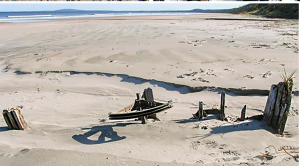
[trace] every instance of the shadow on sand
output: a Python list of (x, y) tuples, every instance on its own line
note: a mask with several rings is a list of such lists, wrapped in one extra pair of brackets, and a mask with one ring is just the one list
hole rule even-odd
[(0, 132), (4, 132), (9, 130), (8, 127), (0, 127)]
[(200, 122), (214, 119), (218, 119), (218, 115), (211, 114), (213, 115), (210, 115), (206, 117), (203, 117), (205, 118), (198, 120), (200, 119), (185, 119), (173, 120), (177, 123), (182, 124), (194, 122)]
[[(115, 125), (111, 125), (95, 126), (91, 128), (82, 128), (82, 130), (89, 130), (89, 131), (83, 134), (75, 135), (72, 136), (73, 139), (83, 144), (91, 145), (92, 144), (100, 144), (107, 143), (111, 142), (118, 141), (122, 140), (126, 138), (125, 136), (119, 136), (116, 131), (114, 131), (113, 127), (125, 127), (126, 125), (135, 124), (137, 123), (126, 123), (128, 124), (122, 123), (118, 123)], [(100, 132), (101, 132), (101, 134), (98, 138), (98, 140), (93, 140), (88, 137), (90, 137)]]
[[(220, 126), (215, 127), (211, 127), (211, 129), (208, 125), (208, 132), (209, 130), (211, 131), (207, 134), (199, 134), (189, 138), (198, 138), (203, 139), (208, 137), (212, 135), (222, 135), (227, 134), (232, 132), (247, 131), (261, 130), (265, 130), (273, 134), (277, 133), (270, 127), (266, 125), (268, 124), (265, 121), (261, 120), (247, 120), (245, 121), (236, 122), (236, 124), (232, 124), (228, 123)], [(196, 119), (185, 119), (175, 120), (175, 122), (181, 124), (188, 123), (192, 123), (199, 122), (201, 125), (201, 122), (208, 121), (206, 120), (218, 119), (217, 115), (208, 115), (210, 116), (204, 118), (200, 120)]]

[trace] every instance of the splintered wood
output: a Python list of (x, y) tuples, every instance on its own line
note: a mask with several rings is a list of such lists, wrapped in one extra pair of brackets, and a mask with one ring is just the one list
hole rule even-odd
[(21, 130), (25, 130), (29, 128), (22, 115), (19, 109), (17, 108), (11, 108), (7, 109), (4, 109), (3, 112), (3, 116), (7, 125), (9, 129)]
[(283, 134), (289, 111), (291, 103), (292, 95), (293, 80), (291, 79), (285, 82), (281, 82), (276, 85), (272, 85), (269, 94), (265, 108), (264, 113), (264, 119), (267, 123), (270, 126), (277, 132), (280, 134)]

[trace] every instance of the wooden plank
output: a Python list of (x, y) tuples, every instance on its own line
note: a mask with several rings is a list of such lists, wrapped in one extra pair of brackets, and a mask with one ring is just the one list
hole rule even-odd
[(22, 123), (20, 120), (19, 115), (19, 110), (17, 109), (13, 109), (11, 112), (11, 113), (13, 116), (15, 120), (16, 124), (20, 130), (24, 130)]
[(281, 114), (284, 114), (280, 116), (282, 116), (282, 118), (279, 122), (279, 127), (278, 125), (279, 130), (279, 134), (283, 134), (285, 127), (287, 119), (289, 113), (290, 105), (291, 107), (292, 94), (293, 80), (291, 79), (289, 83), (290, 83), (290, 86), (288, 87), (286, 95), (287, 95), (286, 100), (285, 111)]
[(272, 122), (272, 119), (275, 106), (277, 94), (278, 88), (276, 85), (272, 85), (271, 87), (267, 101), (264, 112), (264, 119), (267, 123), (269, 127), (270, 126)]
[(15, 121), (13, 114), (12, 115), (11, 111), (9, 111), (8, 114), (9, 119), (12, 125), (12, 128), (18, 130), (19, 129), (18, 126)]
[(286, 101), (288, 93), (288, 91), (286, 89), (286, 84), (284, 83), (283, 87), (284, 87), (282, 92), (282, 96), (280, 108), (278, 117), (277, 126), (277, 130), (275, 130), (279, 132), (280, 125), (282, 122), (286, 109)]
[(3, 110), (3, 116), (8, 127), (8, 129), (13, 129), (13, 127), (8, 116), (8, 111), (7, 110)]
[(279, 114), (281, 109), (281, 101), (283, 94), (284, 89), (284, 85), (283, 82), (281, 82), (277, 85), (278, 89), (276, 100), (274, 112), (272, 119), (272, 123), (271, 125), (273, 129), (277, 131)]
[(19, 117), (21, 122), (23, 126), (24, 131), (25, 130), (29, 129), (29, 127), (27, 123), (26, 123), (24, 118), (22, 114), (20, 112)]
[(198, 114), (198, 118), (199, 120), (203, 118), (203, 103), (199, 101), (199, 107)]
[(246, 109), (246, 105), (245, 104), (241, 112), (241, 116), (240, 120), (243, 121), (245, 120)]
[(220, 115), (219, 119), (223, 121), (225, 118), (225, 93), (223, 90), (221, 93), (221, 102), (220, 111)]
[(146, 100), (150, 101), (154, 101), (153, 92), (151, 88), (149, 88), (147, 89), (148, 99)]

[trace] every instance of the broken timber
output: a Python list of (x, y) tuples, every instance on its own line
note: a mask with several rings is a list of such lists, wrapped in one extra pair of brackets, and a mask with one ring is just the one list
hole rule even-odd
[(207, 116), (207, 114), (219, 114), (219, 119), (222, 120), (226, 120), (225, 115), (225, 92), (222, 92), (221, 95), (221, 99), (220, 110), (218, 109), (208, 109), (204, 110), (203, 107), (203, 102), (199, 101), (199, 110), (195, 113), (191, 119), (200, 119), (198, 120), (202, 119), (202, 118)]
[(156, 117), (156, 113), (163, 111), (172, 107), (172, 101), (165, 102), (161, 101), (154, 100), (153, 95), (152, 88), (147, 88), (149, 89), (145, 89), (143, 94), (141, 98), (139, 93), (136, 95), (137, 97), (134, 103), (115, 113), (109, 113), (109, 119), (112, 120), (131, 119), (138, 118), (138, 120), (141, 120), (143, 124), (145, 124), (147, 119), (148, 118), (152, 118), (156, 120), (160, 120)]
[(11, 108), (7, 109), (4, 109), (3, 112), (3, 116), (7, 125), (9, 129), (21, 130), (25, 130), (29, 128), (22, 115), (20, 110), (17, 108)]
[(283, 134), (289, 111), (291, 103), (292, 95), (293, 79), (286, 80), (288, 81), (278, 83), (277, 85), (272, 85), (270, 91), (265, 108), (264, 113), (264, 119), (267, 123), (269, 127), (270, 125), (274, 130), (280, 134)]

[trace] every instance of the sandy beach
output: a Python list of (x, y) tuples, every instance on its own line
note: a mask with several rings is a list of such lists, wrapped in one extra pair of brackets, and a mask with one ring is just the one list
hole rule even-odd
[[(25, 131), (8, 130), (4, 119), (0, 117), (0, 162), (2, 166), (15, 165), (113, 165), (258, 165), (296, 165), (300, 164), (286, 153), (271, 151), (275, 157), (271, 160), (266, 160), (260, 156), (268, 146), (273, 145), (277, 148), (284, 146), (299, 147), (299, 78), (299, 33), (298, 20), (267, 19), (242, 15), (218, 14), (199, 14), (180, 16), (148, 16), (126, 17), (92, 18), (25, 23), (0, 23), (0, 30), (0, 103), (1, 109), (12, 107), (20, 107), (30, 129)], [(279, 137), (264, 121), (246, 120), (242, 122), (234, 122), (240, 116), (243, 106), (247, 105), (246, 116), (258, 115), (263, 113), (271, 85), (282, 81), (281, 75), (284, 69), (289, 73), (298, 70), (295, 74), (292, 103), (284, 135)], [(158, 114), (159, 121), (148, 120), (146, 125), (134, 120), (115, 121), (108, 119), (108, 113), (118, 111), (135, 101), (135, 93), (141, 93), (148, 87), (153, 88), (154, 98), (164, 101), (173, 100), (174, 107)], [(215, 116), (211, 115), (201, 120), (189, 120), (198, 109), (198, 102), (202, 101), (205, 108), (220, 108), (220, 91), (226, 91), (225, 114), (229, 121), (221, 121)]]

